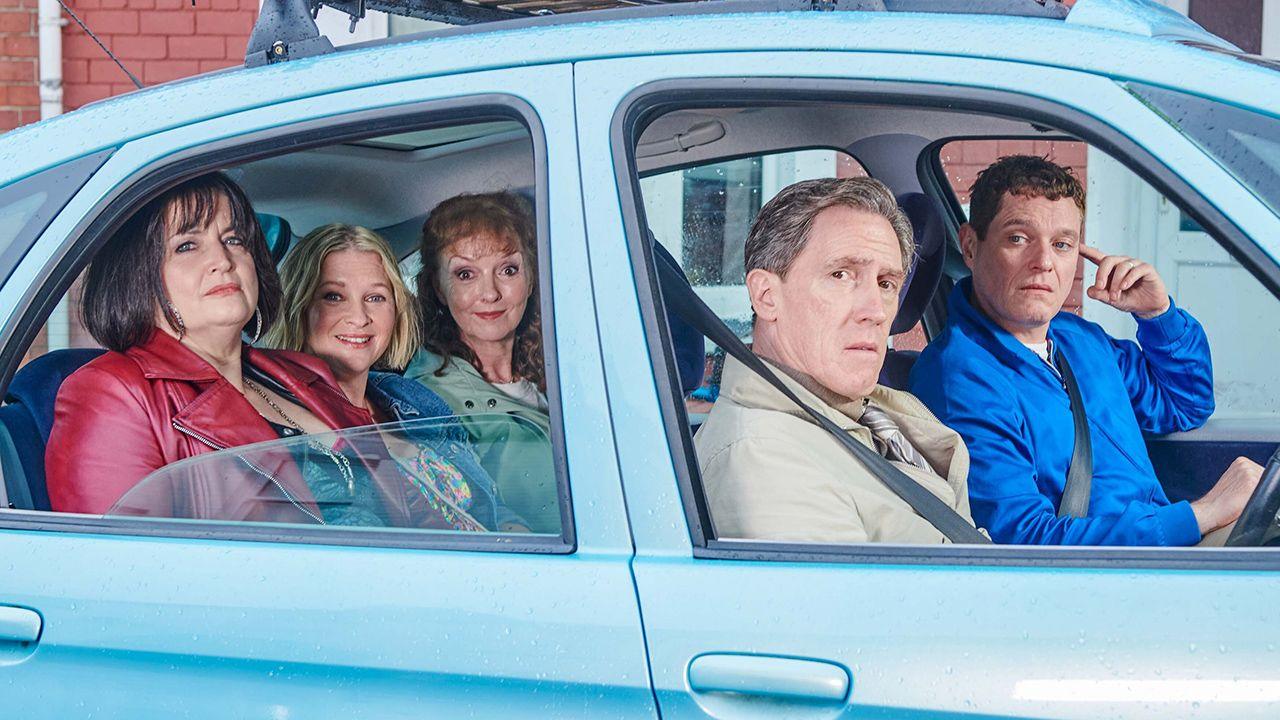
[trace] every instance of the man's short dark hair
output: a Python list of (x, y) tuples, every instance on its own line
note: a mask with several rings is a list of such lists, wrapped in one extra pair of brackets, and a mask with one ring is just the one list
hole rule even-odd
[(1006, 193), (1027, 198), (1043, 197), (1051, 201), (1067, 198), (1072, 199), (1083, 215), (1085, 211), (1085, 189), (1071, 170), (1041, 157), (1024, 155), (1003, 156), (993, 164), (979, 173), (970, 190), (970, 203), (969, 222), (976, 232), (978, 239), (982, 240), (999, 210), (1001, 200)]
[(264, 333), (276, 318), (281, 302), (281, 286), (270, 252), (249, 200), (242, 190), (223, 173), (210, 173), (182, 183), (151, 200), (133, 214), (96, 255), (88, 270), (82, 302), (82, 317), (89, 332), (103, 347), (120, 352), (145, 342), (154, 330), (158, 310), (162, 313), (176, 333), (179, 329), (178, 320), (170, 313), (162, 272), (168, 238), (179, 233), (205, 227), (215, 219), (219, 199), (225, 197), (228, 203), (233, 227), (245, 244), (253, 260), (258, 287), (257, 312), (260, 316)]

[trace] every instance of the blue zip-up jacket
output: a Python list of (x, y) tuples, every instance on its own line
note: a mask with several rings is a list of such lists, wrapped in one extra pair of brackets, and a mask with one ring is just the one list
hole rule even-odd
[(511, 524), (526, 526), (526, 522), (502, 502), (495, 482), (481, 465), (474, 452), (468, 433), (445, 400), (422, 384), (390, 372), (370, 372), (366, 395), (383, 413), (400, 421), (407, 421), (436, 417), (449, 419), (455, 422), (433, 425), (426, 423), (416, 431), (413, 438), (416, 442), (429, 443), (441, 455), (448, 458), (464, 475), (473, 492), (472, 506), (467, 512), (490, 531), (497, 531)]
[(1137, 343), (1110, 337), (1096, 324), (1069, 313), (1058, 313), (1047, 332), (1055, 352), (1064, 354), (1077, 378), (1090, 426), (1093, 455), (1093, 476), (1088, 517), (1059, 519), (1057, 513), (1074, 445), (1074, 427), (1068, 396), (1054, 369), (970, 303), (971, 281), (967, 277), (952, 290), (947, 329), (922, 352), (910, 375), (911, 389), (943, 422), (962, 434), (971, 455), (969, 488), (973, 518), (997, 542), (1014, 544), (1187, 546), (1201, 540), (1196, 520), (1188, 502), (1169, 503), (1147, 455), (1143, 432), (1157, 434), (1194, 429), (1204, 423), (1215, 409), (1209, 343), (1200, 323), (1176, 306), (1150, 321), (1138, 319)]

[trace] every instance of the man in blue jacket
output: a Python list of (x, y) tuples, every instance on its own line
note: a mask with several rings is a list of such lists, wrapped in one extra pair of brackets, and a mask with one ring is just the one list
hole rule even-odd
[[(1198, 321), (1174, 305), (1154, 267), (1133, 258), (1106, 254), (1081, 244), (1085, 192), (1073, 173), (1040, 157), (1012, 156), (1001, 159), (980, 174), (971, 191), (971, 221), (960, 229), (961, 248), (973, 276), (960, 282), (949, 297), (948, 328), (925, 349), (911, 374), (911, 389), (942, 421), (963, 435), (971, 456), (969, 487), (973, 518), (998, 542), (1024, 544), (1187, 546), (1235, 521), (1260, 478), (1261, 467), (1246, 458), (1237, 459), (1208, 494), (1194, 502), (1170, 503), (1157, 478), (1145, 448), (1143, 434), (1185, 431), (1201, 426), (1215, 410), (1209, 341)], [(1081, 256), (1097, 265), (1096, 279), (1087, 296), (1135, 316), (1138, 343), (1109, 337), (1100, 326), (1063, 310)], [(1075, 378), (1088, 421), (1092, 477), (1086, 512), (1060, 514), (1059, 508), (1076, 444), (1072, 411), (1065, 378), (1069, 374)], [(1088, 459), (1074, 459), (1088, 469)]]

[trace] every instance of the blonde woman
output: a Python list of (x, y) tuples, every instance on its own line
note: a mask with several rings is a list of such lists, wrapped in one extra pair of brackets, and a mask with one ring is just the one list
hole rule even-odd
[[(264, 340), (268, 346), (307, 352), (325, 361), (351, 404), (368, 410), (379, 423), (437, 418), (456, 419), (447, 403), (429, 388), (392, 372), (377, 372), (372, 369), (397, 370), (403, 368), (417, 351), (420, 336), (415, 302), (402, 281), (394, 255), (385, 240), (367, 228), (334, 223), (312, 230), (287, 256), (280, 271), (284, 297), (282, 317)], [(428, 502), (458, 530), (524, 531), (523, 522), (506, 508), (498, 498), (493, 481), (473, 457), (466, 434), (456, 422), (424, 423), (408, 426), (417, 451), (407, 474), (415, 485), (423, 478), (430, 480), (419, 487)]]

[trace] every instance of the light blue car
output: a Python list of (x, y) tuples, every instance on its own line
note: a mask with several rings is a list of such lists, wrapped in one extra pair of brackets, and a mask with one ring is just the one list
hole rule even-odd
[[(5, 505), (0, 520), (0, 716), (7, 718), (779, 718), (1231, 718), (1280, 716), (1280, 549), (1273, 540), (1280, 483), (1266, 483), (1250, 503), (1262, 547), (1190, 548), (814, 545), (718, 538), (703, 492), (691, 435), (715, 397), (719, 355), (665, 305), (655, 266), (674, 257), (700, 296), (740, 335), (750, 328), (741, 257), (744, 234), (764, 201), (796, 179), (869, 174), (919, 202), (913, 216), (922, 259), (905, 294), (885, 383), (901, 385), (912, 353), (943, 327), (946, 292), (964, 272), (954, 245), (974, 170), (1009, 152), (1048, 154), (1087, 177), (1089, 243), (1155, 263), (1179, 303), (1201, 319), (1213, 343), (1218, 414), (1199, 431), (1148, 439), (1153, 461), (1171, 499), (1199, 497), (1237, 454), (1265, 463), (1280, 440), (1280, 65), (1238, 50), (1153, 1), (1125, 0), (942, 2), (763, 2), (727, 0), (529, 18), (432, 32), (327, 51), (323, 41), (260, 25), (248, 64), (112, 99), (0, 137), (0, 430)], [(535, 203), (555, 492), (543, 505), (560, 518), (560, 535), (356, 528), (51, 511), (43, 464), (58, 384), (97, 352), (77, 324), (77, 279), (111, 232), (147, 199), (181, 179), (224, 169), (251, 197), (278, 259), (307, 231), (335, 220), (374, 227), (392, 243), (412, 278), (423, 217), (455, 193), (512, 189)], [(188, 466), (244, 473), (259, 445), (191, 458), (142, 483), (180, 483)], [(481, 4), (412, 2), (419, 17), (536, 12)], [(1133, 320), (1088, 302), (1081, 311), (1117, 336), (1133, 335)]]

